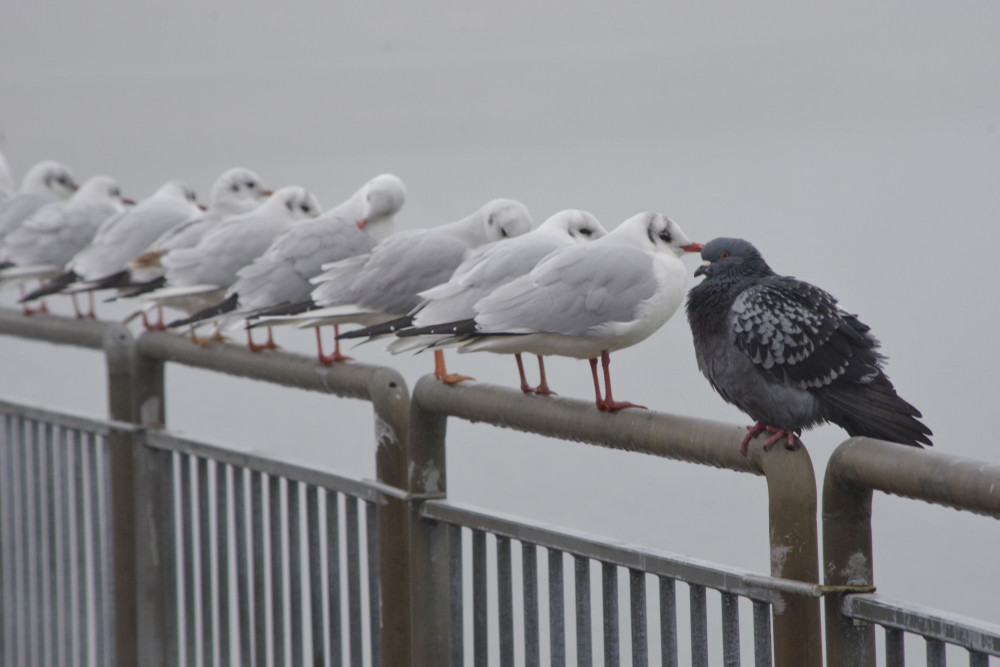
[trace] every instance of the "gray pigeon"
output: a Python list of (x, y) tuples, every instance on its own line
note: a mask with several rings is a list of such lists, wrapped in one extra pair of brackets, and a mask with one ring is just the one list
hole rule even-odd
[(701, 254), (704, 263), (694, 272), (706, 278), (689, 292), (686, 306), (699, 368), (720, 395), (756, 420), (739, 447), (745, 455), (749, 441), (764, 430), (772, 434), (765, 442), (765, 450), (785, 437), (789, 447), (800, 431), (826, 421), (842, 426), (851, 436), (865, 436), (913, 446), (930, 445), (931, 431), (917, 419), (922, 413), (899, 397), (882, 368), (885, 357), (878, 352), (879, 342), (856, 316), (839, 309), (836, 299), (823, 290), (794, 278), (775, 274), (753, 245), (741, 239), (719, 238), (706, 244)]

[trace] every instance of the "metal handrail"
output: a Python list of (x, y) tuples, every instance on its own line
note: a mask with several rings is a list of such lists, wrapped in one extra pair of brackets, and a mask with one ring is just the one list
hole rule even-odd
[[(1000, 465), (856, 436), (842, 443), (830, 457), (826, 470), (823, 492), (823, 539), (826, 583), (830, 585), (874, 585), (871, 520), (873, 490), (1000, 518)], [(874, 627), (869, 623), (857, 623), (844, 613), (844, 596), (831, 596), (826, 599), (826, 639), (828, 664), (875, 665)]]
[[(809, 455), (803, 446), (791, 451), (779, 446), (764, 453), (760, 438), (752, 444), (746, 457), (740, 454), (738, 446), (746, 430), (741, 426), (649, 411), (627, 410), (613, 415), (596, 411), (590, 401), (527, 395), (515, 390), (469, 381), (450, 387), (428, 376), (420, 379), (413, 390), (410, 429), (410, 470), (407, 491), (433, 497), (446, 495), (445, 436), (447, 418), (452, 417), (612, 448), (649, 454), (764, 476), (768, 484), (772, 576), (818, 584), (815, 477)], [(413, 618), (415, 658), (419, 664), (443, 664), (448, 660), (439, 647), (450, 645), (446, 597), (440, 584), (447, 580), (445, 541), (434, 527), (411, 525), (415, 557), (429, 557), (414, 563), (416, 582), (438, 582), (424, 587), (416, 583), (414, 607), (423, 611)], [(818, 599), (797, 596), (774, 608), (775, 662), (780, 665), (822, 665), (820, 617)]]

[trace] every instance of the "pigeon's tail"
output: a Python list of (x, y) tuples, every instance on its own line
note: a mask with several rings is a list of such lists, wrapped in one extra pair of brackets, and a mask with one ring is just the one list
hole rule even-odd
[(476, 321), (473, 319), (466, 319), (457, 321), (428, 326), (405, 329), (397, 334), (401, 337), (429, 335), (459, 335), (476, 333)]
[(143, 283), (129, 283), (121, 286), (117, 294), (104, 300), (108, 302), (120, 299), (130, 298), (158, 290), (166, 285), (166, 279), (164, 275), (153, 280)]
[(338, 336), (338, 339), (347, 339), (367, 337), (372, 338), (388, 335), (395, 334), (408, 327), (413, 323), (413, 315), (407, 315), (402, 317), (379, 324), (364, 328), (343, 333)]
[(845, 387), (838, 387), (823, 395), (821, 411), (826, 419), (841, 426), (852, 436), (864, 436), (912, 446), (932, 445), (930, 438), (932, 431), (917, 419), (922, 416), (919, 410), (898, 396), (891, 382), (881, 374), (876, 380), (869, 384), (855, 384)]
[(203, 320), (209, 319), (235, 310), (239, 304), (239, 298), (237, 293), (233, 293), (223, 301), (213, 306), (201, 310), (186, 318), (178, 319), (167, 324), (167, 328), (175, 328), (183, 326), (195, 324)]
[(28, 293), (19, 300), (20, 303), (24, 303), (58, 293), (68, 286), (77, 281), (79, 277), (74, 271), (69, 270), (53, 278), (33, 291)]

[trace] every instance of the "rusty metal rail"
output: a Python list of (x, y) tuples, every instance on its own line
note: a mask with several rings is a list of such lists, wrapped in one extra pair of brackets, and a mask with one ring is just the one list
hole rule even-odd
[[(1000, 464), (993, 464), (866, 438), (850, 438), (834, 451), (827, 466), (823, 494), (823, 536), (826, 583), (832, 585), (874, 585), (871, 523), (873, 490), (1000, 518)], [(960, 636), (989, 637), (989, 627), (969, 636), (956, 624), (956, 634), (936, 636), (925, 631), (926, 626), (912, 622), (888, 623), (884, 611), (899, 604), (880, 603), (880, 596), (855, 597), (849, 594), (838, 594), (826, 598), (826, 646), (828, 664), (876, 665), (874, 622), (889, 628), (887, 650), (892, 657), (902, 656), (902, 630), (913, 632), (928, 639), (930, 664), (943, 664), (943, 641), (968, 648), (975, 661), (981, 648), (974, 641), (964, 642), (958, 640)], [(914, 619), (923, 615), (924, 609), (911, 604), (903, 618)]]

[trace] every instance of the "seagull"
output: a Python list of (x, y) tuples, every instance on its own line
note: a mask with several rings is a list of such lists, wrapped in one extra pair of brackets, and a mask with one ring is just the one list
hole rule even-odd
[[(442, 325), (475, 317), (475, 304), (495, 289), (529, 272), (548, 254), (564, 246), (595, 240), (606, 235), (606, 230), (593, 215), (585, 211), (570, 209), (555, 213), (535, 229), (517, 238), (490, 243), (477, 249), (457, 268), (448, 282), (420, 293), (423, 302), (408, 316), (373, 327), (343, 334), (340, 338), (375, 337), (392, 333), (400, 336), (387, 347), (394, 353), (415, 349), (426, 349), (448, 335), (421, 335), (428, 327), (436, 328)], [(538, 356), (540, 384), (533, 388), (527, 382), (520, 353), (515, 353), (522, 392), (553, 395), (546, 381), (543, 358)]]
[[(127, 275), (117, 293), (108, 301), (137, 297), (163, 286), (165, 282), (165, 270), (161, 261), (162, 257), (171, 250), (194, 247), (206, 233), (227, 218), (247, 213), (257, 207), (274, 192), (263, 186), (258, 175), (247, 168), (234, 167), (220, 175), (211, 188), (207, 210), (172, 227), (152, 242), (142, 253), (130, 260), (126, 268)], [(146, 329), (163, 329), (162, 309), (156, 325), (150, 324), (147, 318), (147, 310), (158, 305), (151, 301), (127, 317), (126, 323), (141, 314)]]
[[(148, 197), (137, 204), (106, 220), (99, 228), (91, 243), (72, 257), (64, 272), (21, 300), (28, 301), (59, 292), (69, 293), (88, 292), (117, 286), (127, 279), (125, 267), (131, 259), (162, 233), (180, 222), (199, 214), (200, 210), (194, 191), (179, 181), (168, 181)], [(93, 307), (87, 315), (93, 318)]]
[[(399, 232), (379, 243), (370, 253), (324, 266), (324, 273), (311, 280), (316, 286), (310, 297), (316, 308), (290, 317), (304, 327), (334, 326), (336, 331), (343, 322), (370, 325), (398, 318), (412, 311), (421, 301), (419, 293), (447, 281), (472, 250), (492, 241), (519, 236), (531, 229), (532, 221), (527, 208), (520, 202), (508, 199), (494, 199), (463, 219), (436, 227)], [(347, 359), (339, 352), (339, 342), (332, 355), (319, 354), (321, 363), (331, 363)], [(447, 376), (441, 354), (437, 354), (435, 375), (441, 379)], [(258, 322), (266, 322), (268, 318), (262, 317)]]
[[(108, 176), (96, 176), (87, 180), (68, 200), (51, 202), (42, 206), (5, 237), (0, 247), (0, 262), (8, 267), (0, 270), (0, 282), (17, 282), (23, 286), (24, 282), (31, 279), (43, 280), (58, 275), (74, 255), (89, 244), (100, 226), (111, 217), (122, 213), (126, 206), (116, 180)], [(25, 306), (26, 315), (34, 312)]]
[[(657, 330), (671, 317), (683, 299), (686, 283), (686, 269), (680, 258), (684, 252), (698, 252), (703, 246), (692, 242), (675, 222), (658, 213), (644, 212), (627, 219), (603, 237), (592, 242), (567, 246), (548, 255), (529, 273), (502, 286), (475, 304), (476, 318), (449, 325), (461, 352), (484, 350), (501, 353), (529, 353), (589, 359), (598, 410), (612, 412), (629, 407), (644, 408), (638, 404), (614, 401), (610, 383), (610, 353), (640, 342)], [(602, 363), (605, 391), (603, 397), (597, 370), (598, 357)]]
[(14, 181), (9, 164), (4, 156), (2, 151), (0, 151), (0, 202), (6, 199), (14, 193), (15, 189)]
[[(296, 186), (288, 186), (278, 190), (261, 206), (245, 214), (229, 218), (204, 235), (196, 246), (172, 250), (162, 257), (162, 262), (166, 270), (166, 286), (148, 294), (146, 298), (193, 313), (217, 303), (236, 279), (238, 271), (262, 254), (277, 236), (299, 221), (314, 218), (320, 213), (320, 206), (314, 195), (304, 188)], [(179, 320), (166, 325), (171, 328), (183, 325), (183, 321)], [(206, 342), (196, 339), (191, 327), (191, 337), (196, 342)], [(248, 340), (251, 350), (260, 349)]]
[(45, 204), (68, 199), (78, 188), (73, 172), (65, 165), (49, 159), (36, 164), (26, 173), (18, 190), (0, 202), (0, 242), (26, 219)]
[(880, 343), (857, 317), (839, 308), (834, 297), (809, 283), (774, 273), (754, 246), (743, 239), (719, 238), (707, 243), (701, 254), (704, 263), (694, 272), (706, 278), (690, 291), (686, 305), (699, 368), (720, 395), (755, 420), (739, 447), (745, 455), (751, 438), (765, 431), (772, 435), (764, 442), (765, 451), (782, 439), (792, 448), (796, 434), (821, 422), (832, 422), (842, 427), (852, 436), (865, 436), (913, 446), (930, 445), (932, 432), (918, 420), (922, 413), (899, 397), (883, 369), (884, 356), (878, 350)]
[(323, 265), (370, 252), (378, 242), (387, 237), (393, 230), (394, 216), (401, 208), (405, 199), (405, 186), (399, 178), (391, 174), (380, 174), (366, 183), (345, 201), (313, 219), (299, 222), (277, 237), (264, 253), (237, 272), (237, 279), (229, 288), (223, 300), (177, 323), (186, 325), (211, 319), (237, 320), (242, 323), (245, 318), (257, 312), (307, 301), (313, 288), (310, 279), (321, 273)]

